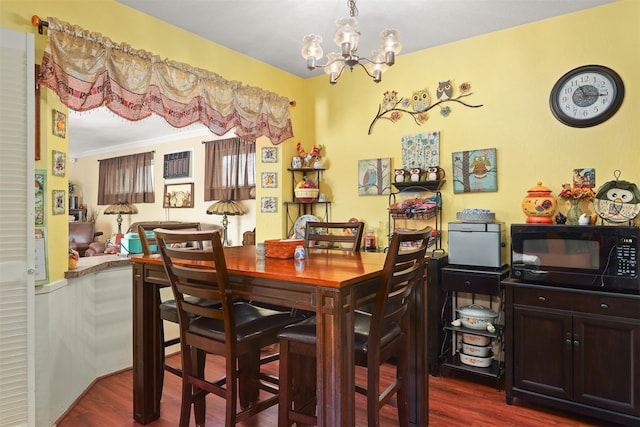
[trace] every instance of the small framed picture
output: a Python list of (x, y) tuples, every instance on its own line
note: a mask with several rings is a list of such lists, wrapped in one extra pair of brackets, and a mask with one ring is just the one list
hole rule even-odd
[(53, 210), (53, 215), (57, 215), (64, 214), (65, 212), (66, 201), (65, 190), (52, 190)]
[(194, 190), (194, 183), (177, 183), (175, 184), (165, 184), (164, 189), (163, 208), (193, 208), (194, 206), (193, 194)]
[(261, 178), (262, 188), (277, 188), (277, 173), (275, 172), (264, 172), (261, 174)]
[(277, 210), (277, 198), (275, 197), (262, 197), (261, 200), (261, 212), (264, 213), (275, 213)]
[(58, 137), (65, 138), (66, 132), (66, 115), (59, 111), (53, 109), (52, 116), (52, 122), (53, 134)]
[(277, 148), (275, 147), (263, 147), (261, 151), (262, 155), (262, 163), (276, 163), (277, 161)]
[(57, 176), (64, 177), (66, 173), (66, 153), (54, 150), (52, 152), (52, 175)]

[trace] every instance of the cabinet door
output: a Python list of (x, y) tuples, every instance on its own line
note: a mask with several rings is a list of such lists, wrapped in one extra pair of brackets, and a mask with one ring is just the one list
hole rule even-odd
[(514, 365), (514, 387), (566, 399), (572, 399), (572, 360), (573, 346), (571, 338), (572, 330), (572, 319), (570, 314), (564, 311), (542, 308), (515, 306), (514, 311), (513, 329), (514, 349), (513, 361)]
[(600, 316), (574, 315), (574, 340), (578, 342), (574, 349), (574, 400), (586, 404), (632, 415), (640, 415), (640, 394), (638, 388), (640, 381), (640, 321)]

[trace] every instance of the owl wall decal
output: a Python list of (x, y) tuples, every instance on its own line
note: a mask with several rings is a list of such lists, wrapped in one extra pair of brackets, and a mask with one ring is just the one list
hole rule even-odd
[(383, 100), (382, 104), (385, 111), (388, 111), (395, 107), (397, 100), (397, 91), (385, 91), (383, 95)]
[(426, 88), (418, 91), (414, 91), (411, 99), (410, 104), (413, 110), (418, 112), (424, 110), (430, 106), (430, 97)]
[(437, 90), (437, 98), (441, 101), (447, 100), (451, 98), (453, 90), (452, 89), (451, 80), (448, 80), (444, 82), (439, 82)]

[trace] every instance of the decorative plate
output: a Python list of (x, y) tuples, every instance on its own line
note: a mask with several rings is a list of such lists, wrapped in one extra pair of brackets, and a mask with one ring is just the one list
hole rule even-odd
[(295, 222), (293, 228), (294, 235), (293, 238), (301, 239), (305, 239), (306, 223), (309, 222), (320, 222), (319, 218), (313, 215), (301, 215)]

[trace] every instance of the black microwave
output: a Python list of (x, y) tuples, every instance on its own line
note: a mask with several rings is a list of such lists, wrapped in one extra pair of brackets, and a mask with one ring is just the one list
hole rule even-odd
[(638, 262), (640, 253), (640, 227), (622, 226), (529, 224), (512, 224), (511, 229), (511, 277), (526, 282), (587, 289), (598, 289), (604, 291), (640, 294), (640, 283)]

